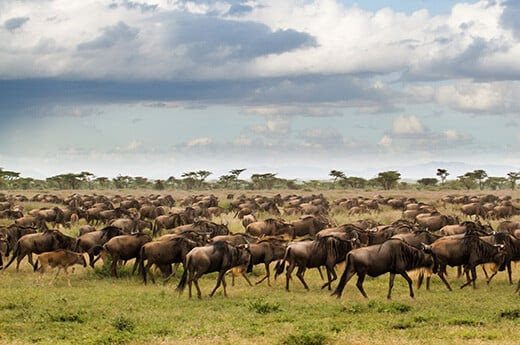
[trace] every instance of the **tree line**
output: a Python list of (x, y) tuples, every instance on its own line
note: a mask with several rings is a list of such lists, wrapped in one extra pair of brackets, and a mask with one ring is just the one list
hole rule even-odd
[(38, 179), (22, 177), (20, 173), (0, 168), (0, 189), (69, 189), (73, 190), (86, 189), (152, 189), (159, 190), (170, 189), (193, 190), (223, 189), (240, 190), (271, 189), (318, 190), (341, 189), (447, 189), (488, 189), (495, 190), (516, 188), (516, 183), (520, 178), (520, 172), (508, 172), (505, 177), (489, 176), (484, 170), (480, 169), (468, 172), (448, 181), (449, 172), (445, 169), (439, 168), (436, 173), (437, 178), (431, 177), (422, 178), (413, 183), (401, 181), (401, 174), (397, 171), (383, 171), (371, 179), (353, 176), (347, 176), (342, 170), (331, 170), (329, 174), (331, 180), (305, 180), (279, 178), (276, 173), (261, 173), (252, 174), (248, 180), (239, 178), (247, 169), (234, 169), (216, 179), (208, 181), (213, 172), (206, 170), (190, 171), (182, 173), (178, 178), (172, 176), (166, 179), (151, 179), (140, 176), (135, 177), (123, 175), (119, 175), (113, 178), (96, 176), (90, 172), (70, 173), (60, 174), (44, 179)]

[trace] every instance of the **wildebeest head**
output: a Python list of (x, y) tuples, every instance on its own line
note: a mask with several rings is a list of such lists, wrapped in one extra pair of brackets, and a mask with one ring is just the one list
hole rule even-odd
[(240, 266), (241, 265), (247, 266), (247, 270), (245, 271), (248, 273), (252, 272), (253, 264), (253, 262), (249, 244), (245, 244), (243, 245), (239, 245), (236, 247), (237, 251), (237, 257), (236, 259)]
[(506, 248), (504, 244), (495, 244), (494, 247), (497, 248), (497, 253), (494, 257), (494, 262), (498, 265), (499, 269), (497, 270), (501, 271), (504, 271), (506, 267), (507, 259), (507, 253)]

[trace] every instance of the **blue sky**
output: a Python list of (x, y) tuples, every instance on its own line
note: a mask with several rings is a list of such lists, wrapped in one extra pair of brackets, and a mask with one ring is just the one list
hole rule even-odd
[(217, 176), (235, 168), (248, 168), (248, 172), (277, 172), (283, 177), (326, 178), (330, 169), (342, 169), (349, 175), (373, 176), (379, 169), (400, 168), (410, 178), (434, 175), (434, 169), (425, 163), (461, 162), (462, 168), (483, 167), (499, 175), (520, 168), (520, 64), (520, 23), (515, 19), (520, 13), (520, 3), (510, 0), (440, 1), (260, 0), (245, 1), (129, 0), (75, 2), (56, 0), (50, 2), (5, 0), (0, 6), (0, 167), (21, 172), (26, 176), (43, 177), (70, 171), (90, 171), (101, 177), (125, 174), (162, 178), (196, 169), (209, 169)]

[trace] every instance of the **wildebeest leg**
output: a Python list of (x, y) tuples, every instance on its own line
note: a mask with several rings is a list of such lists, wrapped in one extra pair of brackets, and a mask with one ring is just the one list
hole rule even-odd
[(473, 284), (473, 289), (476, 289), (476, 280), (477, 276), (476, 269), (474, 266), (471, 270), (471, 280)]
[(213, 290), (212, 291), (209, 296), (212, 297), (218, 288), (220, 287), (221, 283), (222, 280), (225, 273), (225, 271), (220, 271), (217, 279), (217, 283)]
[(286, 272), (286, 291), (289, 291), (289, 281), (291, 278), (292, 271), (293, 271), (296, 265), (293, 263), (292, 263), (287, 267)]
[(61, 269), (62, 268), (58, 266), (58, 270), (57, 270), (56, 274), (52, 280), (50, 281), (49, 286), (53, 284), (53, 283), (56, 279)]
[(513, 284), (512, 277), (511, 261), (508, 261), (506, 265), (508, 274), (509, 282), (510, 286), (511, 285)]
[(438, 275), (444, 283), (450, 292), (452, 289), (450, 285), (447, 281), (444, 275), (445, 273), (445, 267), (443, 267), (443, 268), (439, 270)]
[(68, 269), (67, 271), (67, 267), (65, 267), (64, 270), (67, 280), (68, 287), (71, 287), (70, 279)]
[(457, 278), (461, 278), (463, 273), (462, 270), (462, 266), (457, 266)]
[(395, 275), (394, 273), (390, 273), (389, 280), (389, 288), (387, 296), (387, 299), (391, 300), (391, 291), (393, 287), (394, 283)]
[[(471, 277), (470, 279), (470, 269), (466, 267), (464, 268), (464, 272), (466, 276), (466, 283), (462, 284), (460, 288), (462, 289), (467, 286), (471, 284), (473, 281)], [(473, 277), (473, 272), (474, 268), (471, 268), (471, 271)], [(476, 273), (475, 271), (475, 275), (476, 277)]]
[(135, 259), (135, 260), (132, 271), (132, 275), (134, 275), (136, 270), (137, 270), (138, 265), (140, 260), (140, 256), (137, 256)]
[(421, 272), (420, 270), (417, 281), (417, 289), (420, 289), (422, 285), (424, 278), (424, 272), (421, 268)]
[(482, 265), (482, 269), (484, 273), (486, 280), (488, 280), (488, 285), (489, 283), (489, 277), (484, 265)]
[(304, 286), (306, 290), (309, 290), (309, 288), (304, 279), (304, 275), (306, 268), (304, 266), (300, 266), (296, 274), (297, 276), (300, 280)]
[(257, 285), (264, 281), (266, 278), (268, 286), (272, 286), (270, 284), (270, 278), (269, 263), (265, 263), (266, 275), (260, 280), (255, 283), (255, 285)]
[(414, 298), (414, 296), (412, 280), (405, 271), (401, 273), (401, 276), (408, 282), (410, 295), (411, 298)]
[(224, 296), (227, 297), (227, 293), (226, 289), (227, 285), (225, 279), (225, 273), (222, 277), (222, 284), (224, 292)]
[(319, 273), (321, 280), (324, 280), (324, 277), (321, 270), (321, 267), (317, 267), (317, 269)]
[(94, 260), (94, 255), (92, 253), (88, 253), (89, 261), (89, 265), (93, 268), (94, 268), (95, 258)]
[(520, 278), (517, 284), (517, 287), (515, 293), (520, 293)]
[(28, 254), (28, 261), (30, 265), (34, 267), (33, 259), (32, 254), (30, 251)]
[(242, 275), (249, 285), (249, 286), (253, 286), (251, 282), (244, 271), (242, 271), (241, 275)]
[(430, 287), (431, 275), (429, 274), (426, 279), (426, 290), (429, 291), (430, 289)]
[(172, 273), (164, 279), (164, 283), (168, 282), (170, 278), (171, 278), (175, 276), (178, 269), (180, 263), (175, 263), (173, 269)]
[(111, 273), (111, 274), (117, 278), (119, 278), (119, 276), (117, 270), (117, 266), (119, 259), (117, 256), (115, 256), (112, 258)]
[[(142, 269), (144, 270), (143, 277), (147, 276), (145, 274), (147, 273), (149, 275), (150, 279), (154, 285), (156, 283), (154, 277), (153, 273), (152, 273), (151, 269), (150, 269), (153, 264), (153, 262), (150, 262), (150, 259), (147, 263), (147, 265)], [(146, 281), (145, 282), (146, 284)]]
[(364, 292), (363, 283), (365, 276), (365, 274), (363, 273), (358, 273), (358, 279), (356, 285), (359, 290), (365, 298), (369, 298), (368, 297), (365, 291)]

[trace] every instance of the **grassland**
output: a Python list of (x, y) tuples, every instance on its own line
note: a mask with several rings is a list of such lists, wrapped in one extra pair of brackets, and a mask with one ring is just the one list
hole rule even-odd
[[(489, 287), (480, 279), (477, 290), (470, 289), (447, 291), (438, 278), (433, 278), (431, 291), (416, 290), (416, 299), (409, 299), (405, 282), (397, 277), (392, 302), (385, 299), (389, 277), (385, 276), (365, 281), (365, 288), (370, 297), (365, 301), (351, 281), (340, 300), (330, 297), (328, 291), (320, 290), (321, 281), (316, 270), (311, 270), (305, 275), (312, 291), (306, 292), (296, 279), (291, 282), (292, 291), (288, 294), (284, 289), (285, 276), (280, 277), (270, 288), (265, 285), (250, 287), (241, 277), (232, 288), (228, 277), (228, 298), (224, 298), (220, 290), (212, 300), (206, 296), (215, 284), (215, 274), (206, 276), (200, 281), (204, 296), (202, 300), (188, 300), (186, 293), (180, 297), (174, 290), (179, 277), (167, 284), (143, 285), (139, 278), (129, 275), (129, 267), (124, 267), (122, 279), (110, 278), (101, 266), (94, 270), (77, 267), (71, 279), (73, 287), (68, 289), (65, 278), (59, 276), (55, 285), (49, 286), (50, 274), (41, 286), (36, 285), (36, 275), (24, 261), (21, 273), (16, 273), (13, 267), (0, 274), (0, 344), (210, 344), (455, 344), (518, 344), (518, 327), (520, 319), (520, 298), (506, 281), (504, 273), (500, 273)], [(385, 209), (380, 214), (367, 216), (387, 223), (400, 217), (400, 212)], [(235, 231), (241, 229), (238, 221), (225, 215), (223, 219)], [(435, 200), (441, 195), (437, 192), (415, 196), (421, 200)], [(339, 224), (355, 219), (341, 213), (334, 216)], [(259, 265), (252, 274), (261, 277), (263, 270)], [(449, 280), (457, 285), (454, 271), (450, 271)], [(25, 208), (40, 207), (39, 203), (27, 203)], [(456, 208), (440, 209), (446, 213), (456, 213)], [(514, 269), (514, 279), (520, 278), (518, 268)], [(345, 195), (335, 191), (330, 199)]]

